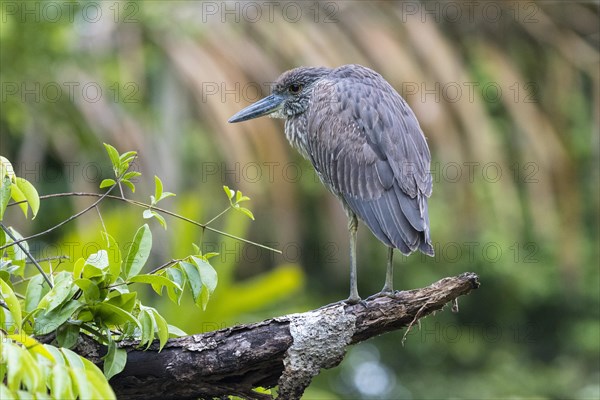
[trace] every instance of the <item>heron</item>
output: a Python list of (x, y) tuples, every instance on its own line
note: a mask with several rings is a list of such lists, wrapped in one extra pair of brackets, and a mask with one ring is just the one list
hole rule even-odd
[(353, 64), (335, 68), (321, 67), (299, 67), (283, 73), (273, 85), (270, 95), (241, 110), (229, 119), (230, 124), (264, 116), (285, 120), (285, 135), (291, 145), (310, 161), (321, 181), (341, 202), (347, 215), (350, 240), (350, 295), (346, 301), (351, 304), (361, 301), (357, 286), (356, 248), (358, 220), (362, 220), (375, 236), (388, 247), (387, 265), (385, 281), (381, 294), (393, 296), (393, 250), (398, 249), (404, 256), (419, 251), (430, 256), (434, 255), (430, 234), (428, 210), (428, 200), (432, 192), (432, 178), (430, 172), (431, 155), (426, 140), (415, 115), (405, 100), (380, 74), (364, 66)]

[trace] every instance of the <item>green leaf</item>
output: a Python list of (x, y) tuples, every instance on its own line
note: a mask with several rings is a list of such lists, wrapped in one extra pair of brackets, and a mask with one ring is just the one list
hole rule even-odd
[(49, 361), (54, 363), (55, 359), (51, 351), (50, 352), (46, 346), (47, 345), (43, 345), (35, 339), (33, 337), (21, 334), (15, 334), (7, 336), (15, 342), (22, 344), (20, 345), (25, 348), (33, 355), (42, 357)]
[(243, 198), (242, 192), (238, 190), (236, 192), (236, 197), (235, 195), (236, 199), (235, 202), (236, 204), (240, 202), (240, 201), (244, 201)]
[(101, 183), (99, 187), (99, 188), (103, 188), (112, 186), (116, 184), (116, 181), (113, 179), (104, 179)]
[(66, 365), (74, 369), (83, 369), (84, 367), (83, 361), (81, 357), (77, 354), (70, 350), (62, 348), (59, 349), (59, 350), (63, 357), (65, 361)]
[(121, 273), (122, 259), (120, 248), (114, 238), (106, 232), (101, 232), (107, 242), (107, 251), (108, 267), (111, 278), (108, 283), (109, 284), (114, 283)]
[(15, 399), (19, 398), (16, 393), (9, 389), (4, 383), (0, 383), (0, 399)]
[(148, 259), (152, 245), (152, 235), (148, 225), (146, 224), (139, 228), (135, 235), (124, 264), (123, 268), (124, 278), (127, 279), (138, 274)]
[(11, 197), (11, 181), (9, 177), (6, 176), (0, 180), (0, 221), (4, 220), (3, 219), (4, 213), (7, 207), (9, 201)]
[(42, 298), (48, 293), (50, 288), (44, 278), (41, 274), (37, 274), (32, 277), (28, 284), (25, 300), (25, 311), (29, 313), (37, 308)]
[(176, 195), (175, 193), (169, 192), (164, 192), (162, 196), (159, 200), (163, 200), (169, 197), (175, 197)]
[(250, 219), (255, 220), (253, 213), (248, 209), (244, 207), (239, 207), (233, 207), (237, 210), (248, 216)]
[(141, 334), (139, 346), (140, 347), (147, 343), (146, 349), (150, 346), (154, 338), (154, 328), (155, 322), (154, 317), (148, 307), (141, 306), (141, 310), (138, 316), (139, 321), (141, 326)]
[(162, 291), (163, 287), (170, 287), (175, 288), (181, 290), (181, 287), (176, 283), (164, 276), (159, 275), (142, 274), (132, 277), (128, 282), (133, 282), (151, 284), (154, 290), (157, 294), (162, 295)]
[[(72, 384), (74, 394), (80, 399), (93, 399), (93, 391), (92, 384), (88, 380), (85, 371), (82, 367), (70, 367), (69, 372)], [(65, 348), (61, 348), (60, 351), (69, 351)]]
[(110, 325), (116, 325), (114, 326), (124, 325), (129, 322), (134, 324), (139, 327), (140, 327), (138, 322), (136, 318), (128, 312), (117, 306), (107, 303), (98, 303), (100, 304), (90, 307), (90, 308), (96, 317), (99, 317), (103, 323)]
[(103, 278), (105, 275), (106, 271), (103, 270), (97, 267), (90, 264), (85, 263), (84, 267), (83, 265), (83, 270), (82, 277), (86, 279), (89, 279), (98, 277)]
[(72, 399), (76, 397), (72, 390), (72, 384), (71, 379), (69, 373), (69, 369), (65, 365), (61, 364), (54, 364), (52, 368), (50, 380), (50, 389), (52, 397), (58, 399)]
[(0, 384), (0, 399), (16, 399), (17, 397), (16, 393), (15, 393), (8, 388), (5, 384), (1, 383)]
[(45, 377), (41, 370), (40, 365), (28, 351), (24, 351), (21, 358), (22, 367), (25, 371), (24, 375), (23, 373), (22, 385), (26, 388), (27, 392), (33, 393), (40, 392), (45, 392), (46, 387), (45, 384)]
[(108, 349), (107, 354), (103, 357), (104, 363), (104, 374), (107, 380), (109, 379), (123, 370), (125, 366), (127, 358), (127, 352), (123, 349), (117, 347), (117, 343), (113, 340), (110, 340), (108, 344)]
[[(2, 353), (2, 349), (0, 349), (0, 360), (1, 358), (2, 362), (0, 362), (0, 389), (1, 391), (1, 387), (4, 386), (5, 379), (6, 375), (6, 363), (4, 359), (4, 355)], [(4, 398), (6, 397), (2, 397), (0, 394), (0, 398)]]
[(221, 253), (215, 252), (211, 252), (203, 254), (203, 258), (206, 260), (208, 260), (214, 257), (219, 255)]
[(55, 280), (55, 284), (53, 288), (43, 297), (38, 306), (40, 308), (44, 309), (45, 312), (49, 312), (59, 307), (65, 303), (69, 300), (69, 296), (73, 287), (72, 275), (65, 271), (63, 271), (59, 274), (63, 275), (61, 281)]
[(38, 335), (43, 335), (54, 331), (61, 325), (67, 321), (77, 310), (83, 306), (83, 304), (76, 300), (71, 300), (61, 307), (48, 312), (43, 312), (38, 315), (35, 320), (35, 333)]
[(186, 280), (184, 273), (178, 268), (173, 267), (169, 268), (165, 272), (169, 280), (170, 280), (177, 284), (179, 288), (170, 287), (169, 285), (167, 288), (167, 294), (171, 301), (177, 304), (180, 304), (180, 301), (183, 294), (183, 287), (185, 286)]
[(194, 243), (192, 243), (192, 247), (194, 252), (194, 254), (202, 255), (202, 253), (199, 247), (199, 246)]
[(60, 351), (71, 368), (69, 369), (70, 375), (76, 394), (81, 399), (116, 399), (115, 395), (101, 371), (90, 361), (65, 348), (61, 348)]
[(183, 270), (187, 278), (188, 284), (192, 292), (193, 298), (196, 304), (200, 304), (200, 298), (203, 285), (202, 284), (202, 280), (197, 266), (191, 263), (181, 261), (179, 264)]
[(163, 190), (163, 185), (161, 179), (157, 176), (155, 174), (155, 192), (154, 197), (156, 202), (157, 202), (162, 198)]
[(135, 185), (131, 182), (127, 180), (123, 180), (121, 181), (125, 186), (129, 187), (133, 194), (134, 192), (135, 194)]
[(187, 336), (187, 333), (179, 328), (173, 325), (170, 325), (169, 323), (168, 327), (169, 337), (178, 337)]
[[(200, 301), (202, 309), (202, 310), (206, 310), (206, 307), (208, 303), (210, 296), (210, 294), (206, 287), (203, 287), (201, 294)], [(198, 304), (198, 302), (195, 303)]]
[(7, 370), (6, 383), (10, 390), (15, 391), (19, 389), (23, 373), (24, 373), (22, 359), (22, 355), (26, 352), (21, 347), (11, 342), (3, 343), (3, 347), (2, 356), (3, 360), (7, 365)]
[(152, 312), (154, 315), (156, 325), (156, 329), (159, 340), (159, 352), (163, 348), (167, 341), (169, 337), (169, 330), (168, 325), (165, 319), (156, 309), (152, 308)]
[(124, 294), (125, 293), (129, 293), (130, 291), (127, 284), (123, 278), (119, 277), (113, 284), (110, 289), (112, 291)]
[(217, 273), (210, 263), (203, 259), (198, 257), (192, 256), (194, 263), (198, 266), (202, 280), (203, 285), (208, 289), (211, 294), (213, 293), (217, 285), (218, 280)]
[(155, 217), (163, 228), (166, 229), (167, 227), (164, 217), (155, 211), (150, 209), (146, 209), (143, 213), (143, 218), (145, 219), (149, 219)]
[(3, 180), (5, 176), (12, 180), (15, 176), (13, 167), (9, 160), (6, 158), (2, 156), (0, 156), (0, 179)]
[[(21, 267), (14, 270), (10, 270), (11, 274), (16, 275), (23, 276), (25, 263), (27, 256), (25, 252), (18, 245), (14, 245), (7, 248), (6, 251), (8, 257), (12, 262), (13, 266)], [(18, 241), (23, 239), (22, 235), (11, 227), (7, 228), (14, 238)], [(25, 241), (19, 243), (27, 251), (29, 251), (29, 244)], [(7, 240), (8, 243), (13, 243), (12, 238), (8, 237)]]
[(154, 196), (151, 196), (152, 205), (153, 204), (155, 204), (164, 199), (169, 197), (176, 196), (174, 193), (168, 192), (163, 192), (163, 186), (162, 182), (158, 176), (155, 176), (155, 192)]
[(100, 298), (100, 290), (97, 284), (89, 279), (81, 278), (74, 281), (74, 284), (81, 288), (83, 292), (85, 298), (88, 303), (91, 302), (98, 301)]
[(116, 294), (106, 301), (105, 304), (110, 304), (120, 308), (128, 312), (132, 312), (133, 309), (136, 303), (137, 297), (137, 292), (124, 293), (112, 292)]
[(81, 277), (85, 264), (85, 260), (83, 258), (79, 258), (75, 263), (73, 269), (73, 274), (74, 278), (78, 278)]
[(79, 337), (79, 333), (80, 329), (78, 325), (68, 323), (60, 326), (57, 330), (56, 338), (57, 342), (60, 347), (72, 348), (76, 344)]
[(118, 151), (112, 146), (108, 144), (104, 143), (105, 148), (109, 156), (114, 169), (117, 169), (120, 165), (120, 160)]
[(135, 151), (129, 151), (122, 154), (119, 159), (122, 165), (123, 164), (127, 164), (127, 167), (129, 163), (134, 160), (137, 155), (137, 152)]
[(28, 213), (28, 205), (26, 201), (27, 200), (25, 195), (16, 184), (11, 184), (10, 189), (11, 187), (11, 196), (14, 201), (14, 202), (21, 203), (17, 205), (21, 208), (21, 209), (27, 219)]
[(235, 195), (235, 191), (230, 189), (228, 186), (223, 186), (223, 188), (230, 201), (231, 203), (231, 201)]
[(129, 181), (130, 180), (139, 176), (141, 176), (141, 173), (136, 171), (129, 171), (123, 175), (123, 180)]
[(28, 181), (22, 178), (16, 177), (16, 184), (25, 197), (31, 208), (33, 216), (32, 219), (36, 216), (39, 210), (40, 202), (39, 196), (37, 191), (33, 185)]
[[(106, 379), (100, 370), (89, 360), (83, 359), (85, 367), (85, 379), (89, 382), (91, 387), (93, 391), (91, 396), (87, 398), (109, 400), (116, 399), (114, 392)], [(81, 398), (85, 398), (82, 395)]]
[[(60, 352), (59, 348), (56, 347), (52, 345), (46, 344), (42, 344), (42, 348), (48, 355), (44, 356), (47, 358), (53, 363), (54, 363), (67, 366), (67, 363), (63, 353)], [(26, 347), (31, 348), (29, 345)]]
[(4, 313), (6, 311), (3, 307), (0, 311), (0, 327), (4, 330), (10, 332), (21, 329), (22, 320), (21, 311), (21, 307), (18, 299), (12, 289), (7, 283), (0, 279), (0, 295), (8, 308), (12, 321), (13, 322), (9, 326)]
[(33, 328), (31, 325), (35, 324), (34, 323), (35, 316), (41, 312), (43, 310), (37, 308), (30, 312), (29, 312), (23, 317), (22, 322), (22, 332), (29, 334), (33, 333)]
[(155, 211), (151, 211), (152, 214), (158, 221), (165, 230), (167, 229), (166, 221), (165, 221), (164, 217)]
[(106, 269), (109, 265), (108, 254), (105, 250), (100, 250), (96, 253), (90, 254), (86, 260), (86, 265), (90, 265), (102, 270)]

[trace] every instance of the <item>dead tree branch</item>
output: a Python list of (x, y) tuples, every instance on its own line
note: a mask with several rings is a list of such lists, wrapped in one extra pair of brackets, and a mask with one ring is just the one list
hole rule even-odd
[[(387, 332), (413, 326), (415, 322), (480, 286), (475, 273), (465, 273), (459, 276), (445, 278), (425, 288), (399, 292), (393, 297), (375, 297), (355, 305), (337, 303), (312, 311), (275, 318), (256, 323), (236, 326), (217, 331), (170, 340), (160, 353), (156, 342), (146, 352), (136, 348), (134, 343), (125, 343), (123, 347), (129, 352), (125, 370), (110, 381), (119, 399), (178, 399), (219, 398), (230, 394), (250, 399), (265, 399), (271, 397), (254, 391), (256, 387), (272, 387), (279, 385), (279, 399), (298, 399), (320, 369), (336, 367), (342, 360), (347, 346)], [(100, 365), (103, 349), (91, 340), (81, 341), (76, 351)]]

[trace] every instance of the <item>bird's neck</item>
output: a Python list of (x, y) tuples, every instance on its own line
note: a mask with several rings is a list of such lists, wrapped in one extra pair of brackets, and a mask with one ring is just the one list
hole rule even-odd
[(307, 145), (306, 141), (307, 129), (307, 123), (306, 112), (301, 114), (297, 115), (287, 118), (285, 122), (285, 133), (288, 140), (293, 147), (301, 153), (305, 158), (309, 159)]

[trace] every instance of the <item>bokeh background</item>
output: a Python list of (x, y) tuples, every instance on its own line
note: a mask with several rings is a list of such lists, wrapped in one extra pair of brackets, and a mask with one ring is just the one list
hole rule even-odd
[[(424, 399), (433, 398), (596, 398), (600, 397), (599, 256), (599, 2), (365, 2), (359, 1), (289, 2), (109, 1), (103, 2), (3, 1), (0, 8), (1, 154), (13, 162), (18, 174), (33, 182), (41, 194), (80, 191), (97, 192), (100, 181), (112, 172), (101, 142), (140, 152), (134, 168), (143, 173), (133, 198), (147, 201), (156, 174), (177, 197), (165, 201), (164, 207), (199, 221), (208, 221), (228, 205), (221, 186), (239, 189), (252, 198), (253, 222), (239, 213), (229, 213), (213, 223), (214, 227), (281, 250), (281, 255), (207, 232), (169, 218), (166, 232), (153, 220), (154, 246), (150, 267), (190, 253), (192, 241), (220, 254), (213, 263), (219, 274), (219, 287), (204, 313), (187, 298), (179, 308), (166, 300), (143, 294), (175, 324), (190, 334), (310, 309), (348, 296), (348, 249), (345, 216), (336, 200), (322, 187), (311, 168), (285, 141), (282, 122), (265, 118), (231, 126), (226, 121), (233, 113), (268, 93), (270, 85), (282, 71), (301, 65), (336, 66), (355, 62), (377, 70), (406, 98), (418, 117), (431, 147), (434, 190), (429, 204), (436, 256), (396, 257), (395, 288), (416, 288), (447, 276), (473, 270), (481, 276), (482, 288), (460, 301), (460, 313), (444, 311), (427, 318), (402, 341), (403, 332), (392, 333), (353, 347), (340, 367), (320, 374), (306, 394), (307, 399), (362, 398)], [(97, 213), (91, 213), (30, 244), (40, 257), (67, 255), (72, 258), (94, 251), (100, 225)], [(363, 227), (359, 231), (359, 290), (364, 297), (380, 290), (384, 280), (386, 249)], [(14, 208), (7, 221), (25, 236), (55, 225), (92, 201), (84, 198), (61, 198), (43, 201), (39, 217), (31, 224)], [(139, 210), (105, 201), (100, 209), (108, 230), (125, 243), (144, 221)]]

